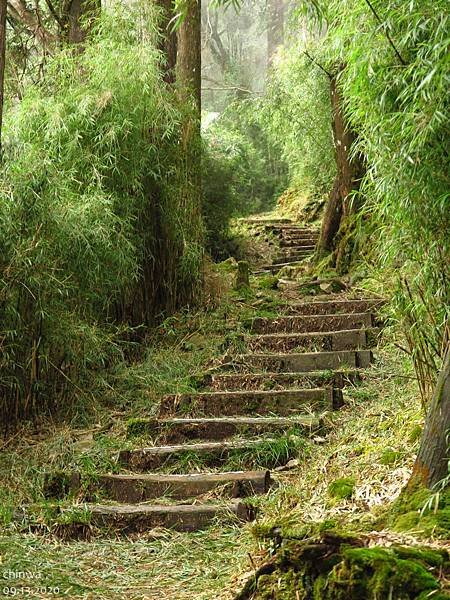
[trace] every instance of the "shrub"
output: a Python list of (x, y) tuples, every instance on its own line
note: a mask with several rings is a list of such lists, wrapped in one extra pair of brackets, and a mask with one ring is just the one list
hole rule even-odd
[(63, 392), (67, 400), (83, 392), (85, 379), (93, 369), (100, 369), (122, 352), (120, 340), (125, 329), (117, 324), (122, 321), (138, 324), (150, 319), (159, 310), (173, 307), (197, 279), (201, 261), (201, 227), (193, 209), (196, 199), (185, 192), (179, 151), (181, 114), (162, 81), (159, 65), (159, 54), (154, 43), (157, 20), (150, 6), (104, 13), (82, 55), (63, 50), (50, 61), (44, 84), (29, 86), (21, 102), (6, 115), (4, 162), (0, 178), (0, 373), (0, 393), (3, 413), (17, 418), (57, 406)]

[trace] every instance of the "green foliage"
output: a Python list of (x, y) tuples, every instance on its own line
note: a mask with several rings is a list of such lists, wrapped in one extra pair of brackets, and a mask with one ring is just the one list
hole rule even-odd
[[(446, 141), (449, 133), (448, 66), (449, 21), (448, 6), (444, 0), (374, 1), (371, 8), (366, 0), (313, 0), (298, 4), (298, 26), (305, 26), (304, 16), (307, 10), (311, 36), (307, 43), (299, 44), (299, 56), (305, 49), (315, 61), (310, 63), (321, 80), (305, 90), (303, 104), (308, 115), (315, 111), (322, 115), (325, 97), (320, 95), (321, 86), (328, 79), (318, 64), (330, 73), (339, 71), (339, 84), (344, 100), (347, 119), (358, 137), (354, 150), (365, 156), (367, 172), (361, 190), (365, 201), (355, 233), (349, 232), (352, 237), (359, 236), (364, 240), (364, 255), (376, 260), (385, 270), (390, 267), (400, 274), (392, 308), (395, 320), (401, 324), (407, 338), (424, 398), (429, 397), (448, 336), (448, 323), (450, 300), (449, 272), (450, 240), (450, 219), (448, 187), (448, 153)], [(328, 164), (329, 147), (322, 149), (320, 127), (317, 142), (307, 145), (308, 133), (291, 115), (286, 121), (296, 123), (291, 136), (306, 153), (305, 163)], [(286, 61), (288, 78), (295, 78), (295, 70)], [(303, 86), (300, 81), (292, 93)]]
[[(403, 285), (399, 287), (394, 304), (395, 314), (404, 327), (425, 397), (434, 382), (445, 337), (445, 325), (450, 304), (449, 282), (450, 226), (448, 187), (448, 155), (445, 141), (448, 137), (448, 7), (444, 1), (413, 0), (407, 3), (388, 2), (378, 6), (385, 28), (389, 28), (405, 64), (401, 66), (386, 37), (373, 18), (368, 16), (366, 3), (330, 3), (334, 26), (329, 42), (336, 46), (339, 40), (340, 56), (348, 65), (343, 73), (342, 84), (351, 122), (360, 135), (359, 149), (366, 155), (369, 168), (363, 191), (368, 195), (365, 214), (374, 216), (380, 226), (375, 238), (381, 263), (402, 266)], [(338, 10), (348, 15), (341, 20), (337, 16)]]
[(276, 62), (276, 68), (272, 70), (266, 97), (263, 102), (260, 120), (265, 126), (274, 144), (281, 148), (282, 155), (288, 166), (291, 186), (310, 191), (314, 196), (320, 196), (330, 190), (336, 169), (333, 148), (331, 122), (330, 87), (327, 76), (305, 55), (303, 44), (297, 44), (290, 47), (283, 52)]
[(48, 62), (45, 83), (28, 87), (23, 99), (7, 113), (4, 148), (4, 162), (0, 180), (0, 320), (0, 390), (3, 412), (18, 417), (57, 406), (61, 393), (67, 398), (82, 394), (89, 372), (105, 367), (122, 354), (123, 329), (116, 318), (139, 324), (161, 309), (172, 308), (196, 285), (201, 261), (201, 230), (194, 199), (185, 188), (179, 140), (183, 116), (162, 81), (159, 65), (160, 56), (155, 44), (157, 20), (151, 7), (138, 6), (129, 10), (105, 11), (83, 54), (62, 50)]
[(204, 131), (204, 149), (202, 162), (203, 212), (207, 234), (207, 245), (214, 258), (219, 260), (228, 256), (229, 221), (234, 216), (243, 216), (271, 208), (277, 195), (285, 184), (285, 165), (278, 159), (264, 128), (258, 119), (259, 100), (247, 100), (234, 103), (228, 107), (224, 114)]

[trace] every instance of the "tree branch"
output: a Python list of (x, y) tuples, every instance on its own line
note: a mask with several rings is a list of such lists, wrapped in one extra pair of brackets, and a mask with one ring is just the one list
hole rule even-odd
[(309, 60), (313, 63), (319, 68), (331, 79), (333, 78), (333, 75), (327, 70), (313, 57), (305, 50), (302, 52), (307, 56)]
[(55, 36), (44, 28), (41, 24), (38, 15), (28, 8), (23, 0), (8, 0), (8, 6), (19, 21), (29, 30), (34, 34), (44, 47), (47, 47), (56, 40)]
[(384, 21), (381, 20), (370, 0), (365, 0), (366, 3), (375, 17), (381, 26), (384, 33), (388, 41), (398, 58), (400, 62), (403, 66), (407, 66), (407, 62), (405, 61), (396, 47), (391, 37)]
[(62, 31), (63, 30), (65, 29), (66, 25), (63, 20), (57, 13), (55, 8), (51, 0), (45, 0), (50, 13), (53, 17)]
[(254, 91), (236, 86), (229, 86), (227, 87), (202, 87), (202, 91), (239, 91), (244, 92), (250, 94), (262, 94), (263, 92), (258, 91)]

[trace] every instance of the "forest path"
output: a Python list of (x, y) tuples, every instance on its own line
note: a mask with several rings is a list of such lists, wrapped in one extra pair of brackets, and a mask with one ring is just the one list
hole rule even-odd
[[(269, 469), (281, 469), (298, 455), (298, 445), (303, 436), (316, 437), (326, 429), (326, 414), (342, 406), (344, 385), (358, 379), (359, 370), (369, 366), (378, 331), (375, 313), (382, 303), (381, 299), (353, 297), (347, 293), (332, 293), (305, 299), (282, 301), (282, 290), (277, 290), (281, 302), (275, 312), (256, 310), (237, 351), (227, 357), (216, 372), (205, 377), (198, 392), (166, 396), (161, 399), (158, 414), (128, 422), (129, 439), (144, 439), (150, 442), (144, 447), (133, 447), (119, 452), (118, 473), (100, 475), (92, 488), (92, 493), (103, 501), (89, 505), (93, 524), (124, 533), (141, 532), (158, 527), (187, 531), (202, 529), (219, 519), (225, 527), (228, 519), (252, 520), (255, 515), (253, 496), (266, 493), (276, 482)], [(248, 219), (247, 223), (258, 236), (265, 236), (273, 249), (273, 262), (255, 268), (255, 275), (271, 284), (272, 274), (287, 270), (313, 253), (318, 236), (318, 229), (299, 226), (287, 220)], [(315, 281), (313, 288), (322, 291)]]

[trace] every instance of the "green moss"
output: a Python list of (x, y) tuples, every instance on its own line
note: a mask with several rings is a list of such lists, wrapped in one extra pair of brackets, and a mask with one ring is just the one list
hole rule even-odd
[(427, 536), (432, 536), (448, 539), (450, 532), (450, 488), (446, 489), (437, 496), (435, 496), (436, 501), (432, 503), (432, 507), (427, 506), (434, 494), (418, 482), (414, 482), (403, 490), (401, 494), (392, 506), (387, 519), (387, 525), (391, 527), (396, 531), (405, 532), (413, 530)]
[(229, 258), (221, 262), (216, 264), (216, 268), (220, 271), (226, 273), (232, 273), (236, 271), (237, 269), (237, 262), (233, 257), (229, 257)]
[(261, 576), (258, 580), (257, 589), (257, 597), (261, 600), (273, 600), (303, 599), (307, 597), (305, 594), (306, 591), (303, 582), (303, 574), (292, 571), (287, 571), (282, 578), (276, 573)]
[(137, 437), (143, 435), (148, 434), (155, 422), (154, 419), (144, 418), (129, 418), (126, 424), (128, 437)]
[(393, 549), (399, 558), (405, 560), (414, 560), (433, 567), (443, 567), (449, 560), (449, 553), (443, 549), (433, 549), (426, 547), (416, 547), (394, 546)]
[[(381, 548), (351, 548), (343, 551), (343, 560), (333, 571), (328, 579), (328, 587), (327, 594), (324, 598), (351, 598), (365, 600), (371, 598), (414, 598), (423, 591), (438, 589), (439, 585), (436, 580), (423, 565), (411, 560), (398, 559), (394, 551)], [(347, 596), (338, 594), (343, 591)]]
[(420, 425), (416, 424), (411, 430), (408, 438), (411, 443), (415, 443), (415, 442), (419, 441), (422, 435), (422, 428)]
[(448, 553), (428, 548), (389, 547), (362, 548), (355, 537), (332, 536), (317, 544), (309, 539), (303, 542), (293, 541), (285, 542), (277, 555), (274, 571), (259, 578), (253, 600), (289, 600), (293, 599), (308, 600), (379, 600), (388, 598), (399, 600), (422, 600), (433, 597), (448, 600), (449, 596), (440, 590), (440, 584), (437, 577), (448, 561)]
[(392, 465), (402, 459), (403, 453), (399, 451), (395, 451), (394, 449), (390, 448), (386, 448), (381, 455), (379, 460), (380, 464), (388, 466)]
[(257, 279), (258, 287), (261, 289), (270, 289), (274, 290), (277, 289), (278, 281), (280, 280), (275, 276), (269, 275), (266, 275), (262, 276)]
[(354, 492), (355, 486), (355, 478), (341, 478), (335, 480), (329, 484), (328, 489), (328, 493), (330, 497), (338, 500), (351, 498)]

